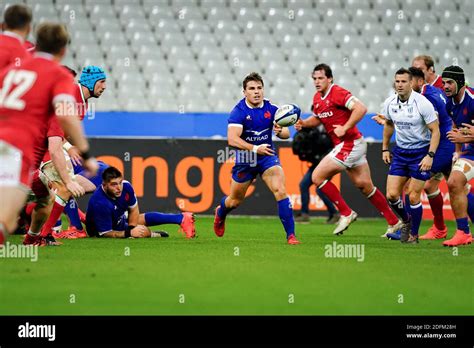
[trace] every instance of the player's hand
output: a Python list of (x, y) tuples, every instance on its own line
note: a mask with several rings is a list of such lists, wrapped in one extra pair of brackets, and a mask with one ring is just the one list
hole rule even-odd
[(259, 155), (271, 156), (275, 154), (275, 151), (271, 148), (269, 144), (261, 144), (256, 147), (256, 151), (253, 152), (255, 152)]
[(298, 131), (300, 131), (303, 127), (304, 129), (304, 121), (301, 119), (300, 119), (294, 124), (294, 128)]
[(474, 137), (474, 126), (471, 124), (466, 123), (462, 123), (463, 128), (461, 128), (461, 133), (466, 136), (469, 137)]
[[(453, 128), (451, 131), (447, 132), (447, 139), (454, 143), (463, 143), (468, 142), (468, 134), (465, 130), (464, 132), (464, 128), (460, 129), (461, 128)], [(466, 133), (467, 133), (467, 134), (463, 134)]]
[(75, 181), (71, 181), (66, 184), (66, 186), (67, 190), (75, 197), (80, 197), (84, 195), (85, 193), (85, 191), (83, 187), (76, 182)]
[(433, 158), (428, 155), (426, 155), (419, 164), (420, 170), (421, 171), (428, 171), (431, 169), (433, 162)]
[(276, 136), (279, 136), (282, 131), (283, 131), (283, 127), (282, 127), (276, 123), (274, 123), (274, 125), (273, 130)]
[(379, 114), (377, 114), (370, 119), (374, 120), (377, 124), (384, 126), (382, 125), (385, 125), (387, 120), (384, 115)]
[(130, 232), (131, 232), (131, 237), (138, 238), (150, 237), (151, 233), (147, 226), (141, 225), (137, 225), (137, 226), (133, 228)]
[(72, 163), (77, 166), (82, 164), (82, 159), (81, 154), (77, 147), (73, 146), (67, 151)]
[(334, 125), (334, 132), (336, 136), (340, 138), (344, 136), (346, 133), (346, 129), (345, 131), (344, 126), (340, 125)]
[(382, 153), (382, 158), (385, 164), (391, 164), (391, 158), (392, 156), (390, 152), (389, 151), (385, 151), (383, 152)]
[(90, 159), (85, 160), (83, 165), (87, 172), (87, 175), (91, 177), (96, 175), (97, 172), (99, 168), (97, 161), (94, 157), (88, 158)]

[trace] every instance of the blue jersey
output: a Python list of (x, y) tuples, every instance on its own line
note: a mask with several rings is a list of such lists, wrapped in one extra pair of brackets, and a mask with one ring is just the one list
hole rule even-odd
[(123, 183), (123, 187), (121, 196), (117, 198), (113, 198), (107, 195), (101, 184), (93, 194), (89, 201), (86, 217), (86, 227), (88, 234), (92, 236), (97, 235), (101, 235), (112, 230), (117, 231), (125, 231), (127, 224), (127, 215), (128, 209), (134, 207), (138, 204), (136, 196), (132, 186), (129, 182), (124, 180)]
[[(277, 111), (278, 107), (272, 104), (265, 98), (261, 107), (253, 108), (247, 104), (245, 98), (237, 104), (231, 112), (228, 121), (229, 126), (241, 127), (242, 129), (241, 139), (251, 144), (255, 145), (268, 144), (274, 149), (272, 138), (273, 125), (275, 112)], [(240, 156), (236, 156), (236, 163), (242, 163), (238, 160)], [(269, 157), (259, 155), (258, 160), (264, 157)]]
[[(446, 107), (448, 113), (451, 117), (456, 127), (462, 127), (462, 123), (473, 124), (474, 118), (474, 89), (466, 87), (464, 94), (460, 103), (458, 104), (455, 103), (453, 98), (449, 98)], [(463, 150), (468, 152), (460, 157), (465, 157), (474, 160), (474, 146), (473, 142), (468, 144), (464, 144)]]
[(97, 172), (95, 176), (90, 176), (86, 169), (81, 165), (74, 165), (73, 163), (74, 174), (80, 175), (86, 178), (90, 181), (97, 187), (101, 186), (102, 180), (102, 175), (105, 170), (106, 169), (111, 166), (102, 161), (97, 161), (99, 167)]
[(441, 141), (447, 140), (447, 134), (452, 128), (452, 120), (447, 111), (446, 110), (447, 96), (439, 89), (431, 85), (425, 84), (422, 88), (421, 94), (427, 98), (430, 101), (438, 115), (440, 133), (441, 135)]

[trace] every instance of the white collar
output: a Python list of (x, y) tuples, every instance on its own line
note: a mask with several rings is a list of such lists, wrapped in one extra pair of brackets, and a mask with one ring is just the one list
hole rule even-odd
[(329, 88), (327, 92), (324, 96), (321, 96), (321, 100), (323, 100), (328, 96), (331, 91), (331, 90), (334, 85), (334, 83), (332, 83)]
[(5, 31), (4, 30), (3, 35), (15, 38), (21, 42), (23, 44), (25, 40), (24, 39), (22, 36), (14, 32), (10, 31)]
[(85, 105), (86, 101), (82, 90), (82, 85), (78, 83), (77, 85), (79, 89), (82, 100)]
[(44, 52), (35, 52), (34, 56), (37, 57), (49, 60), (54, 60), (54, 56), (52, 54)]
[(252, 106), (248, 103), (246, 98), (245, 97), (245, 102), (248, 108), (249, 107), (251, 109), (262, 108), (264, 104), (264, 101), (262, 101), (262, 102), (259, 106), (255, 107)]

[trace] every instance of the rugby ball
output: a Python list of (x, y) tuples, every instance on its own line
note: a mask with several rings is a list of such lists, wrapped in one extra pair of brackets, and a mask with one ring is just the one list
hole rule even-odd
[(278, 108), (278, 110), (276, 111), (274, 120), (276, 124), (283, 127), (287, 127), (293, 125), (299, 120), (301, 112), (301, 110), (297, 105), (293, 104), (285, 104)]

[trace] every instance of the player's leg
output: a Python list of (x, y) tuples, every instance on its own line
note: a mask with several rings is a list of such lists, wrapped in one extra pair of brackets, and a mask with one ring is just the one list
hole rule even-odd
[(4, 242), (9, 234), (13, 232), (16, 228), (17, 224), (17, 219), (23, 206), (24, 206), (27, 197), (26, 190), (18, 187), (4, 186), (0, 183), (0, 195), (1, 199), (0, 210), (0, 245), (4, 244)]
[(451, 173), (448, 179), (448, 187), (450, 195), (450, 201), (456, 220), (457, 230), (454, 236), (449, 240), (443, 242), (443, 245), (448, 246), (455, 246), (469, 244), (472, 242), (472, 235), (470, 231), (467, 213), (468, 200), (465, 191), (465, 187), (468, 181), (470, 181), (474, 176), (474, 167), (473, 169), (474, 162), (464, 158), (456, 160)]
[(301, 215), (295, 218), (295, 222), (307, 223), (310, 221), (309, 216), (309, 210), (310, 192), (310, 188), (313, 183), (311, 178), (313, 169), (315, 169), (312, 167), (307, 170), (307, 171), (301, 180), (299, 184), (301, 200)]
[(424, 190), (427, 196), (433, 216), (433, 225), (429, 229), (426, 234), (420, 236), (419, 239), (441, 239), (446, 237), (447, 233), (447, 226), (445, 225), (443, 207), (444, 204), (443, 197), (439, 188), (440, 183), (444, 176), (442, 173), (437, 173), (428, 180), (425, 184)]
[(375, 187), (371, 178), (370, 168), (366, 160), (361, 164), (347, 170), (347, 174), (352, 182), (367, 198), (370, 202), (386, 220), (389, 225), (385, 234), (395, 232), (402, 227), (402, 222), (394, 213), (390, 207), (385, 196), (380, 191), (377, 187)]
[[(402, 229), (409, 232), (411, 229), (411, 223), (409, 214), (407, 210), (404, 206), (402, 195), (404, 187), (409, 178), (405, 176), (397, 175), (391, 175), (389, 174), (387, 178), (386, 191), (387, 191), (386, 196), (389, 203), (392, 208), (398, 215), (403, 222)], [(391, 233), (386, 236), (391, 239), (400, 239), (400, 236), (393, 233)]]
[(340, 215), (334, 204), (332, 202), (319, 188), (316, 188), (316, 192), (321, 200), (322, 200), (326, 207), (329, 215), (327, 221), (326, 219), (326, 223), (331, 224), (337, 223), (340, 219)]
[[(423, 210), (421, 199), (421, 194), (424, 188), (425, 184), (425, 180), (416, 179), (412, 177), (408, 186), (406, 194), (408, 194), (410, 205), (411, 230), (407, 242), (411, 242), (416, 243), (418, 239), (419, 228), (422, 220)], [(403, 242), (405, 237), (401, 235), (401, 241)]]
[(221, 199), (220, 204), (216, 207), (215, 211), (214, 226), (214, 231), (218, 237), (223, 237), (225, 230), (225, 221), (226, 217), (231, 211), (239, 206), (244, 199), (247, 191), (252, 182), (253, 182), (254, 176), (251, 176), (248, 181), (240, 182), (232, 179), (230, 188), (230, 192), (229, 196), (225, 196)]
[[(54, 182), (52, 185), (55, 191), (55, 195), (53, 204), (50, 215), (47, 220), (43, 226), (41, 230), (41, 236), (45, 239), (48, 235), (52, 234), (52, 230), (58, 220), (61, 216), (68, 201), (71, 197), (71, 194), (64, 184), (61, 182)], [(56, 238), (67, 238), (66, 234), (62, 233), (54, 236)]]
[[(175, 214), (169, 214), (158, 212), (147, 212), (139, 215), (138, 224), (146, 226), (155, 226), (165, 224), (175, 224), (180, 226), (180, 230), (184, 233), (188, 239), (195, 237), (195, 221), (194, 214), (187, 212)], [(163, 238), (163, 233), (159, 233)], [(152, 236), (153, 238), (153, 231)]]
[(285, 176), (282, 167), (278, 165), (267, 168), (262, 174), (262, 179), (273, 194), (278, 204), (278, 210), (280, 219), (285, 229), (287, 240), (289, 244), (299, 244), (295, 237), (295, 226), (291, 202), (286, 192), (285, 181)]

